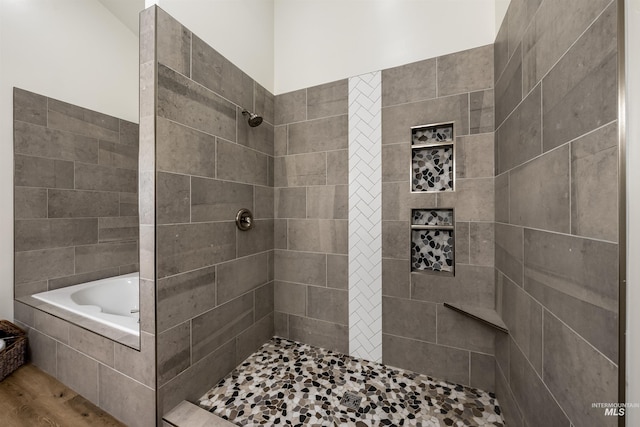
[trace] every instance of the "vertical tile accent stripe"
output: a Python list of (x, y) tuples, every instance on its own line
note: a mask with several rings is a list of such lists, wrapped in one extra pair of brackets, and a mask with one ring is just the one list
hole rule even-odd
[(349, 216), (349, 352), (353, 356), (381, 362), (382, 358), (382, 239), (381, 231), (382, 190), (381, 120), (381, 71), (350, 78), (349, 83)]

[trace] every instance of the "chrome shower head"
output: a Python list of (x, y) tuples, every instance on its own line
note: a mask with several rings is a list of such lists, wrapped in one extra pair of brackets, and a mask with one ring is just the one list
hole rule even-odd
[(245, 109), (242, 112), (243, 115), (248, 116), (248, 123), (250, 127), (256, 127), (260, 125), (262, 123), (263, 119), (262, 117), (254, 113), (252, 113)]

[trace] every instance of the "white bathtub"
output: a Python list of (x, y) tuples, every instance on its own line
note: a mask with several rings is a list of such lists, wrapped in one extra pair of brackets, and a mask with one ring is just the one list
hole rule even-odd
[(35, 298), (71, 312), (125, 332), (139, 336), (139, 312), (139, 273), (128, 274), (90, 282), (31, 295)]

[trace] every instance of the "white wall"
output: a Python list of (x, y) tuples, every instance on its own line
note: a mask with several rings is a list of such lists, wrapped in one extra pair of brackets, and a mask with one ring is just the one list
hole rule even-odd
[[(640, 195), (640, 167), (640, 123), (638, 119), (640, 115), (640, 0), (626, 0), (626, 54), (627, 68), (626, 72), (627, 86), (627, 168), (628, 236), (627, 298), (627, 402), (640, 403), (640, 309), (640, 262)], [(640, 426), (640, 409), (630, 409), (627, 415), (627, 426)]]
[(151, 3), (155, 3), (192, 31), (229, 60), (268, 90), (273, 93), (274, 71), (274, 0), (147, 0), (147, 6)]
[(14, 86), (132, 121), (138, 122), (138, 39), (96, 0), (0, 0), (0, 201), (0, 298), (0, 318), (13, 319), (13, 125), (12, 90)]
[(495, 0), (275, 0), (275, 93), (277, 94), (445, 54), (493, 43), (495, 38)]

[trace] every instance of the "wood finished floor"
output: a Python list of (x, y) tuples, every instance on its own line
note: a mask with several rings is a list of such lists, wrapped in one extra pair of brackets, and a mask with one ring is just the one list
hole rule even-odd
[(99, 408), (52, 377), (30, 364), (23, 366), (0, 383), (0, 427), (21, 427), (44, 426), (53, 427), (98, 426), (123, 427), (124, 425)]

